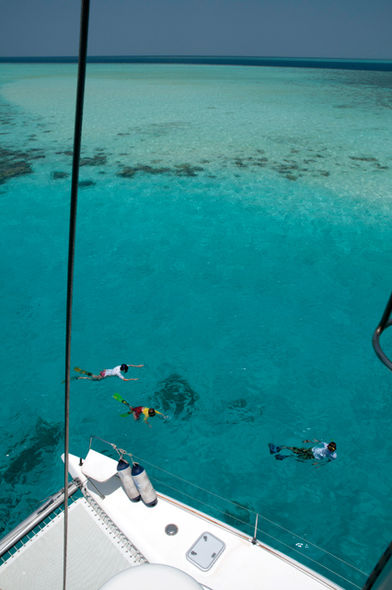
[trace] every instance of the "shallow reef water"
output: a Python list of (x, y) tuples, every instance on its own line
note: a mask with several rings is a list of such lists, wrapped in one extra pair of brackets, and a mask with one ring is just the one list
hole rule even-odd
[[(326, 574), (311, 558), (334, 570), (335, 565), (319, 546), (368, 573), (389, 541), (390, 524), (390, 375), (372, 351), (371, 337), (390, 294), (392, 161), (389, 132), (392, 126), (392, 73), (388, 72), (203, 65), (88, 64), (79, 187), (73, 314), (72, 365), (94, 372), (126, 362), (145, 365), (129, 371), (136, 380), (71, 381), (70, 449), (76, 455), (85, 455), (93, 433), (182, 478), (211, 491), (236, 503), (217, 505), (214, 515), (249, 532), (258, 512), (264, 540)], [(72, 64), (0, 64), (0, 180), (2, 259), (2, 440), (0, 444), (1, 531), (10, 530), (52, 492), (62, 488), (63, 402), (66, 266), (76, 65)], [(308, 463), (273, 460), (267, 444), (296, 445), (313, 438), (337, 441), (337, 460), (318, 469)], [(156, 416), (147, 424), (122, 416), (115, 392), (132, 404), (153, 407), (170, 416), (166, 421)], [(364, 574), (340, 563), (340, 574), (362, 585)], [(353, 588), (346, 580), (335, 578), (343, 587)]]

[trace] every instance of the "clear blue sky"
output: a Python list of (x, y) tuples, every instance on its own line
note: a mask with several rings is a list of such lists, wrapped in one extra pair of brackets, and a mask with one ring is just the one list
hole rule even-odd
[[(214, 55), (359, 58), (392, 59), (392, 0), (91, 0), (89, 55)], [(0, 0), (0, 56), (63, 56), (76, 55), (78, 51), (80, 0)]]

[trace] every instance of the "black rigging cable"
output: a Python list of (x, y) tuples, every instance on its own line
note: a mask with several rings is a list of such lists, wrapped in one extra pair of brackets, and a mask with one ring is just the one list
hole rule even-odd
[[(369, 576), (369, 577), (362, 589), (363, 590), (370, 590), (374, 588), (379, 588), (379, 590), (387, 590), (391, 587), (389, 584), (392, 578), (392, 563), (391, 559), (392, 555), (392, 542), (391, 542), (378, 561), (376, 565)], [(385, 577), (383, 580), (382, 576), (387, 574), (387, 568), (391, 577)]]
[(87, 48), (89, 12), (90, 0), (82, 0), (81, 7), (81, 15), (78, 72), (74, 136), (71, 194), (69, 232), (68, 263), (67, 290), (66, 333), (65, 391), (65, 422), (64, 445), (64, 545), (63, 568), (63, 590), (66, 590), (67, 564), (68, 510), (68, 498), (69, 436), (70, 382), (71, 331), (72, 316), (73, 275), (74, 271), (75, 236), (80, 154), (82, 127)]
[(380, 346), (379, 339), (384, 330), (392, 325), (392, 292), (390, 297), (385, 309), (382, 317), (373, 335), (373, 346), (377, 355), (384, 364), (392, 371), (392, 362), (385, 354)]

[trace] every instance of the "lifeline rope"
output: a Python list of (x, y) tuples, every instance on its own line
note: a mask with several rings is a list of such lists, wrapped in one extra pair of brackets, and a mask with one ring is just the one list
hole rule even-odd
[(67, 564), (68, 526), (68, 498), (69, 434), (70, 386), (71, 327), (72, 323), (72, 305), (75, 238), (79, 169), (83, 111), (88, 31), (89, 9), (90, 0), (82, 0), (81, 13), (78, 76), (75, 120), (71, 196), (68, 253), (67, 300), (66, 333), (65, 391), (65, 423), (64, 446), (64, 544), (63, 567), (63, 590), (66, 590)]

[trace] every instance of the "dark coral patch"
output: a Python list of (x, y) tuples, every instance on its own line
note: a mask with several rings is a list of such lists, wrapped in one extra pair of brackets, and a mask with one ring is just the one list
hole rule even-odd
[(248, 405), (247, 399), (243, 398), (239, 398), (228, 402), (225, 408), (222, 412), (222, 416), (225, 423), (230, 424), (235, 424), (241, 422), (253, 422), (257, 420), (259, 416), (263, 415), (263, 409), (258, 405)]
[(349, 156), (351, 160), (365, 162), (370, 162), (372, 163), (377, 162), (377, 158), (369, 156)]
[(7, 163), (1, 161), (0, 166), (0, 184), (2, 184), (8, 180), (14, 177), (20, 176), (32, 173), (32, 168), (30, 164), (24, 161), (15, 161)]
[(30, 174), (33, 172), (30, 161), (46, 157), (38, 149), (25, 151), (17, 150), (12, 150), (4, 148), (0, 148), (0, 184), (2, 184), (14, 177)]
[[(247, 168), (250, 166), (263, 167), (268, 163), (268, 158), (264, 156), (263, 157), (257, 156), (258, 157), (249, 156), (247, 157), (238, 157), (234, 158), (233, 162), (236, 167), (241, 168)], [(257, 150), (258, 153), (263, 153), (263, 150)]]
[(197, 172), (203, 171), (203, 168), (198, 166), (193, 166), (187, 163), (183, 163), (185, 164), (181, 164), (175, 165), (175, 171), (174, 173), (178, 176), (197, 176)]
[(96, 166), (105, 165), (107, 161), (107, 159), (106, 155), (99, 153), (92, 157), (85, 157), (80, 159), (80, 166)]
[(268, 158), (266, 157), (261, 157), (263, 158), (258, 158), (254, 161), (254, 165), (256, 165), (262, 167), (266, 165), (268, 161)]
[(196, 176), (198, 172), (202, 171), (204, 169), (198, 166), (193, 166), (187, 163), (175, 165), (173, 168), (165, 167), (155, 167), (148, 165), (124, 166), (116, 175), (125, 178), (131, 178), (140, 173), (155, 175), (160, 175), (162, 174), (178, 176)]
[(81, 180), (83, 181), (79, 181), (78, 186), (82, 188), (93, 186), (96, 184), (94, 181), (90, 180)]
[(34, 428), (32, 428), (30, 434), (23, 439), (8, 451), (8, 453), (13, 453), (13, 460), (2, 474), (2, 480), (8, 483), (16, 484), (25, 482), (29, 473), (42, 463), (42, 458), (48, 450), (53, 452), (61, 438), (62, 432), (62, 428), (60, 424), (56, 423), (51, 424), (40, 418), (38, 418)]
[(133, 175), (139, 172), (141, 172), (147, 174), (156, 175), (165, 174), (169, 174), (171, 173), (171, 169), (167, 167), (155, 167), (147, 165), (137, 165), (139, 166), (132, 167), (128, 167), (129, 172)]
[(297, 173), (299, 168), (297, 164), (295, 163), (278, 163), (273, 166), (274, 170), (279, 173), (286, 176), (291, 174), (292, 175)]
[(160, 389), (154, 393), (154, 403), (156, 408), (173, 415), (177, 417), (180, 416), (184, 419), (190, 417), (193, 411), (195, 405), (199, 398), (199, 396), (184, 378), (177, 374), (172, 374), (159, 383)]
[(53, 172), (52, 173), (52, 178), (55, 180), (59, 179), (63, 179), (69, 177), (69, 173), (61, 171), (55, 171)]
[(242, 168), (247, 167), (247, 163), (246, 165), (242, 159), (236, 159), (234, 162), (236, 166)]

